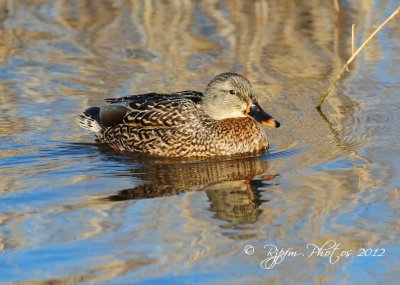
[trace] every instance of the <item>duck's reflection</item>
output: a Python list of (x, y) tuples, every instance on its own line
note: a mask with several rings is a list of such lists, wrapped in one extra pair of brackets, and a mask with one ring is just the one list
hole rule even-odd
[(261, 177), (245, 180), (228, 181), (211, 186), (206, 189), (207, 196), (211, 204), (210, 210), (216, 213), (216, 218), (238, 224), (254, 223), (257, 221), (258, 217), (262, 211), (258, 208), (262, 203), (270, 201), (262, 198), (260, 187), (265, 187), (270, 185), (267, 181), (276, 177), (276, 175), (262, 175)]
[(218, 161), (199, 161), (195, 162), (169, 161), (141, 161), (141, 167), (135, 169), (130, 171), (130, 175), (139, 177), (146, 182), (136, 187), (122, 190), (115, 194), (108, 196), (106, 199), (110, 201), (118, 201), (162, 197), (177, 195), (184, 192), (193, 191), (205, 191), (210, 202), (210, 210), (215, 212), (215, 217), (224, 220), (237, 224), (250, 223), (256, 222), (261, 212), (258, 206), (267, 201), (262, 199), (260, 187), (267, 187), (277, 175), (267, 173), (268, 164), (264, 156), (256, 157), (236, 158), (228, 160)]

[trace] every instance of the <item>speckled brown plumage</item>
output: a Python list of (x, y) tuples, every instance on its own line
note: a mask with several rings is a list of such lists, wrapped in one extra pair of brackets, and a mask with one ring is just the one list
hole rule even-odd
[[(256, 120), (248, 116), (244, 116), (246, 110), (243, 110), (243, 117), (231, 118), (215, 119), (210, 116), (210, 109), (205, 108), (205, 97), (210, 95), (195, 91), (184, 91), (170, 94), (164, 94), (152, 93), (105, 100), (111, 105), (100, 107), (93, 107), (86, 110), (83, 115), (78, 116), (78, 121), (82, 127), (96, 132), (96, 135), (100, 141), (108, 144), (115, 149), (123, 151), (139, 152), (157, 156), (180, 157), (197, 157), (233, 155), (264, 150), (268, 148), (268, 141), (265, 133)], [(240, 95), (244, 97), (237, 100), (240, 104), (249, 100), (256, 101), (251, 93)], [(239, 95), (235, 96), (235, 101)]]

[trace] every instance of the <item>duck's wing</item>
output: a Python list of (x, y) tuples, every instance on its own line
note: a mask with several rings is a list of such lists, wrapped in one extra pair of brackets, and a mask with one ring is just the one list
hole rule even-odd
[(196, 119), (195, 111), (199, 110), (199, 104), (203, 97), (203, 93), (195, 91), (183, 91), (181, 92), (167, 94), (151, 93), (139, 95), (134, 95), (120, 98), (110, 99), (105, 99), (112, 104), (100, 108), (99, 117), (102, 125), (106, 127), (111, 127), (120, 124), (141, 128), (165, 128), (180, 125)]

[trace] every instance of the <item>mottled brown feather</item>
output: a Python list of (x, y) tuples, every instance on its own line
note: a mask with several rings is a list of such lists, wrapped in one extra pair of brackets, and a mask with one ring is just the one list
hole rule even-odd
[[(100, 132), (96, 127), (96, 134), (100, 141), (108, 144), (114, 148), (122, 151), (139, 152), (157, 156), (178, 157), (200, 157), (233, 155), (264, 150), (268, 148), (268, 141), (266, 135), (257, 122), (249, 117), (232, 118), (219, 120), (212, 119), (202, 108), (203, 93), (195, 91), (183, 91), (178, 93), (165, 94), (151, 93), (118, 98), (106, 99), (111, 105), (95, 109), (90, 115), (88, 129), (92, 129), (91, 125), (95, 120), (102, 128)], [(81, 116), (81, 122), (86, 119)]]

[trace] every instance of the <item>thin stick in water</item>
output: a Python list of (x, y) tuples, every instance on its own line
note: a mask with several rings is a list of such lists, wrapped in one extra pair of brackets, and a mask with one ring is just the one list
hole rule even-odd
[(354, 39), (355, 35), (354, 37), (354, 32), (355, 24), (352, 24), (352, 56), (354, 53), (355, 43)]
[(378, 33), (382, 30), (385, 25), (393, 19), (396, 15), (400, 13), (400, 6), (378, 27), (364, 42), (363, 42), (359, 48), (355, 51), (342, 68), (334, 80), (329, 86), (325, 92), (322, 95), (316, 107), (318, 109), (320, 109), (326, 98), (329, 94), (330, 92), (336, 84), (340, 79), (343, 74), (347, 69), (350, 64), (355, 58), (363, 49), (375, 36)]
[(339, 0), (333, 0), (335, 11), (337, 13), (341, 12), (340, 11), (340, 5)]

